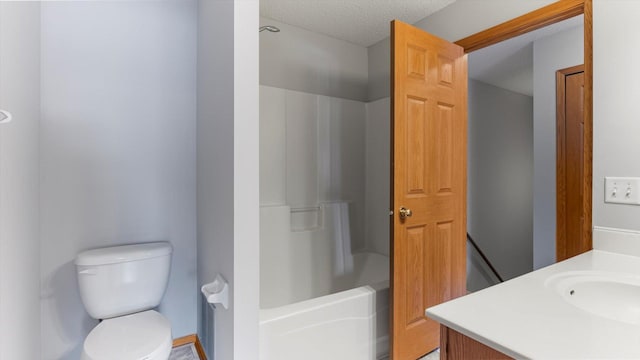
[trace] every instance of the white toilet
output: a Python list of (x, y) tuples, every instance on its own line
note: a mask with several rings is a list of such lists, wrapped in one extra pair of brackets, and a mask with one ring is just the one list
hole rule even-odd
[(157, 242), (104, 248), (85, 251), (77, 255), (75, 262), (77, 269), (80, 293), (85, 308), (91, 317), (102, 320), (89, 334), (84, 342), (82, 360), (167, 360), (172, 348), (172, 337), (170, 323), (164, 316), (152, 309), (158, 306), (165, 292), (169, 276), (172, 247), (168, 242)]

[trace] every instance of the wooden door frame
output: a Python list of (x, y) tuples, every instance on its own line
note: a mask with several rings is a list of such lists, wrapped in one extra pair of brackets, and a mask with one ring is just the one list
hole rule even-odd
[[(557, 154), (556, 167), (556, 260), (560, 261), (568, 258), (567, 254), (568, 242), (566, 223), (567, 218), (567, 198), (566, 173), (567, 169), (566, 160), (567, 155), (565, 149), (566, 144), (565, 140), (566, 136), (566, 103), (565, 98), (566, 84), (566, 77), (584, 72), (584, 64), (571, 67), (556, 71), (556, 125), (557, 123), (556, 137)], [(583, 213), (591, 213), (591, 203), (587, 203), (583, 201)]]
[[(583, 166), (584, 170), (582, 183), (584, 196), (583, 250), (588, 251), (592, 249), (592, 185), (593, 167), (592, 163), (593, 153), (593, 27), (593, 13), (592, 0), (561, 0), (470, 36), (455, 42), (464, 48), (466, 53), (472, 52), (564, 20), (584, 14), (584, 139)], [(561, 239), (556, 238), (556, 249)]]

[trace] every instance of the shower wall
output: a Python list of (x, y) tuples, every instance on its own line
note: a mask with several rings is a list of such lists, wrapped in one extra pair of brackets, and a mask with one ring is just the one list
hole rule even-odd
[(368, 191), (367, 183), (370, 179), (369, 163), (373, 162), (370, 147), (379, 145), (371, 142), (369, 113), (365, 102), (367, 85), (367, 48), (266, 18), (260, 18), (260, 25), (275, 25), (282, 29), (280, 33), (260, 33), (260, 158), (261, 167), (260, 202), (262, 206), (291, 206), (291, 226), (293, 230), (309, 229), (321, 224), (319, 203), (345, 201), (349, 203), (349, 212), (352, 250), (356, 251), (372, 249), (369, 239)]
[(365, 103), (356, 101), (299, 92), (266, 86), (260, 86), (260, 152), (261, 156), (260, 201), (261, 206), (287, 205), (291, 207), (291, 230), (308, 230), (322, 225), (320, 204), (330, 202), (345, 201), (349, 203), (352, 250), (359, 250), (367, 247), (364, 240), (365, 198)]
[(370, 251), (389, 256), (390, 252), (389, 232), (391, 219), (389, 215), (390, 205), (390, 163), (390, 98), (384, 98), (366, 104), (366, 134), (365, 187), (365, 240)]

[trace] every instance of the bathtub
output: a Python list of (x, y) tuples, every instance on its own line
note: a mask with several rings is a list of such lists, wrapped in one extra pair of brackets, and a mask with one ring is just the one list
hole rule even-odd
[(389, 257), (380, 254), (363, 252), (351, 254), (344, 235), (349, 233), (343, 221), (346, 217), (345, 208), (340, 208), (341, 203), (322, 206), (318, 211), (318, 222), (305, 219), (305, 223), (322, 224), (302, 231), (291, 231), (291, 210), (287, 207), (271, 207), (261, 209), (261, 291), (260, 330), (260, 360), (318, 359), (372, 360), (388, 356), (389, 289), (388, 285)]

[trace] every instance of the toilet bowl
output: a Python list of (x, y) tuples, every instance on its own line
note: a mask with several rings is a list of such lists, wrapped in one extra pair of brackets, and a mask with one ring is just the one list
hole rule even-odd
[(153, 309), (158, 306), (165, 292), (169, 276), (172, 248), (170, 244), (165, 242), (137, 244), (90, 250), (77, 255), (76, 263), (81, 300), (90, 316), (101, 321), (88, 335), (84, 342), (81, 360), (168, 360), (172, 347), (172, 337), (170, 321)]
[(153, 310), (104, 320), (92, 330), (85, 340), (81, 360), (168, 360), (172, 347), (172, 340), (170, 323), (165, 317)]

